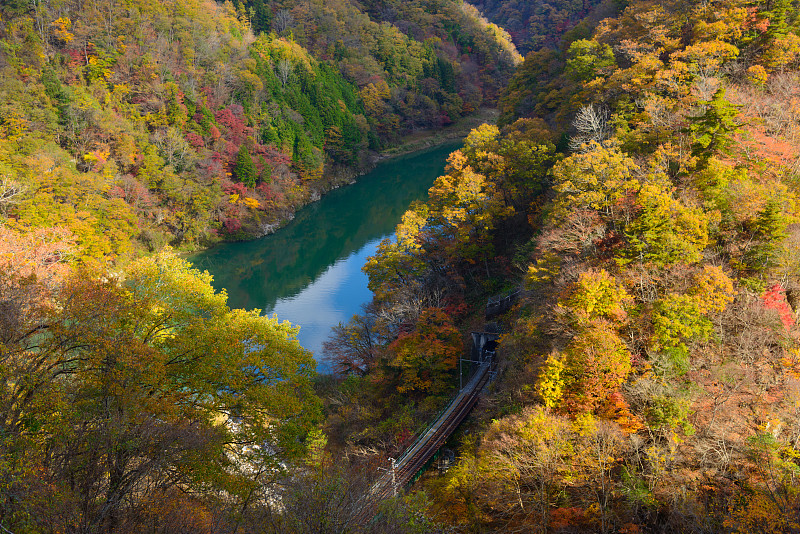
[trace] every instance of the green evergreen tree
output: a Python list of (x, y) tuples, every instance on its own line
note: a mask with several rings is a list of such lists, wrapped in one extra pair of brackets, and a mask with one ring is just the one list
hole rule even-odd
[(295, 142), (293, 154), (293, 160), (297, 163), (306, 167), (312, 166), (313, 162), (313, 157), (312, 144), (307, 136), (302, 134), (300, 134), (295, 137)]
[(441, 58), (437, 58), (437, 71), (440, 84), (443, 90), (447, 92), (455, 92), (455, 72), (452, 63)]
[(709, 159), (716, 153), (728, 153), (728, 149), (733, 140), (733, 134), (739, 131), (738, 110), (736, 106), (725, 99), (725, 89), (720, 87), (715, 93), (710, 101), (706, 102), (707, 107), (703, 115), (697, 116), (687, 130), (693, 136), (692, 149), (692, 155), (698, 158), (697, 170), (707, 168)]
[(769, 39), (778, 39), (787, 35), (789, 31), (790, 21), (797, 16), (793, 11), (791, 0), (776, 0), (769, 3), (770, 9), (762, 13), (766, 16), (770, 23), (765, 33)]
[(246, 146), (242, 146), (239, 150), (233, 172), (234, 178), (250, 188), (255, 188), (257, 173), (251, 156)]
[(767, 202), (763, 210), (759, 212), (752, 225), (753, 233), (753, 244), (745, 255), (745, 265), (756, 271), (770, 268), (776, 265), (776, 256), (780, 249), (783, 241), (787, 236), (786, 227), (788, 222), (777, 199), (771, 198)]
[(280, 138), (275, 128), (270, 124), (266, 124), (261, 130), (261, 142), (267, 145), (280, 146)]
[(256, 35), (268, 32), (271, 24), (272, 14), (262, 0), (253, 0), (248, 3), (253, 11), (252, 20), (252, 24), (253, 30)]

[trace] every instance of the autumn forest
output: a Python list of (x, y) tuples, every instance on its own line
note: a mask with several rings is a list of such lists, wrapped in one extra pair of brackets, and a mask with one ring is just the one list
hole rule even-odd
[[(0, 533), (628, 533), (796, 533), (800, 528), (800, 5), (790, 0), (405, 0), (4, 0), (0, 5)], [(463, 140), (424, 199), (410, 204), (392, 239), (385, 239), (363, 267), (374, 298), (359, 314), (333, 328), (319, 355), (299, 345), (296, 326), (256, 310), (233, 309), (209, 276), (186, 260), (186, 253), (273, 233), (330, 190), (351, 184), (383, 158), (444, 131)], [(453, 461), (435, 463), (395, 496), (374, 503), (375, 482), (457, 393), (474, 331), (498, 330), (495, 374), (469, 416), (443, 445)], [(516, 298), (501, 314), (486, 318), (487, 298), (511, 294)], [(483, 116), (497, 116), (496, 122), (464, 127)], [(316, 360), (325, 362), (332, 374), (316, 373)]]

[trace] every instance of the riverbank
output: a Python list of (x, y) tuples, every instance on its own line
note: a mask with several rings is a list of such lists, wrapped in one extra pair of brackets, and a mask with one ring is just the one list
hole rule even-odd
[(462, 118), (453, 124), (434, 130), (420, 130), (403, 137), (399, 144), (380, 152), (367, 155), (357, 167), (338, 167), (327, 170), (320, 182), (326, 185), (319, 189), (312, 190), (307, 202), (297, 206), (292, 213), (277, 221), (273, 221), (268, 224), (253, 224), (250, 231), (243, 231), (234, 238), (224, 239), (190, 251), (192, 253), (211, 248), (222, 243), (253, 240), (269, 235), (280, 229), (293, 220), (297, 211), (310, 204), (318, 201), (330, 192), (343, 186), (354, 184), (359, 178), (375, 169), (378, 164), (404, 155), (435, 148), (439, 146), (467, 136), (471, 130), (486, 122), (495, 124), (500, 112), (495, 108), (480, 108), (474, 115)]
[(372, 300), (372, 294), (362, 268), (382, 239), (391, 236), (406, 210), (415, 201), (426, 198), (430, 187), (444, 171), (448, 155), (462, 145), (458, 139), (438, 146), (380, 162), (375, 169), (352, 185), (332, 191), (319, 201), (298, 210), (293, 220), (280, 230), (262, 239), (223, 244), (187, 258), (198, 268), (209, 271), (213, 275), (215, 288), (227, 290), (229, 306), (246, 309), (257, 308), (301, 326), (299, 337), (302, 346), (319, 355), (334, 326), (340, 322), (345, 323), (355, 314), (362, 313), (362, 305)]
[(466, 137), (471, 130), (485, 123), (495, 124), (499, 116), (499, 109), (486, 107), (479, 109), (475, 115), (464, 117), (458, 121), (446, 127), (434, 130), (421, 130), (404, 137), (400, 144), (385, 150), (381, 152), (378, 161), (411, 153), (444, 144), (453, 140)]
[[(360, 166), (332, 168), (324, 178), (334, 186), (325, 191), (322, 195), (336, 188), (354, 183), (357, 179), (373, 170), (379, 163), (393, 158), (436, 147), (458, 139), (463, 139), (475, 128), (485, 123), (495, 124), (499, 116), (499, 109), (486, 107), (478, 110), (475, 115), (461, 118), (456, 122), (443, 128), (422, 130), (417, 131), (403, 137), (400, 143), (382, 151), (368, 155)], [(318, 196), (313, 201), (319, 200)]]

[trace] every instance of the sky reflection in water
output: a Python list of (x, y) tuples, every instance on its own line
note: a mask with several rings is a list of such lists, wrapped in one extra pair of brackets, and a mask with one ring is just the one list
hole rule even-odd
[[(461, 143), (453, 143), (384, 162), (353, 185), (333, 191), (321, 200), (300, 210), (293, 221), (274, 234), (254, 241), (226, 244), (190, 257), (196, 267), (208, 270), (214, 277), (214, 288), (227, 290), (230, 306), (249, 309), (256, 308), (300, 326), (299, 342), (319, 359), (323, 341), (328, 337), (331, 327), (352, 317), (373, 297), (367, 286), (367, 277), (360, 271), (367, 258), (374, 253), (381, 239), (392, 234), (403, 213), (414, 200), (424, 198), (435, 178), (443, 173), (447, 155), (459, 147)], [(320, 372), (328, 371), (324, 366), (318, 366)]]

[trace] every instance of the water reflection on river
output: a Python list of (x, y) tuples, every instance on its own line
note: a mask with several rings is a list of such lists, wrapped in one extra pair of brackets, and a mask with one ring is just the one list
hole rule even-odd
[[(214, 277), (214, 288), (227, 290), (231, 307), (257, 308), (301, 326), (299, 341), (319, 358), (323, 341), (328, 337), (331, 327), (346, 321), (371, 299), (366, 276), (360, 271), (367, 257), (373, 254), (381, 239), (391, 234), (404, 212), (413, 200), (423, 198), (436, 177), (443, 173), (447, 155), (460, 145), (453, 143), (384, 162), (353, 185), (336, 190), (298, 212), (294, 220), (274, 234), (255, 241), (226, 244), (189, 258), (196, 267), (208, 270)], [(325, 372), (325, 368), (321, 366), (317, 370)]]

